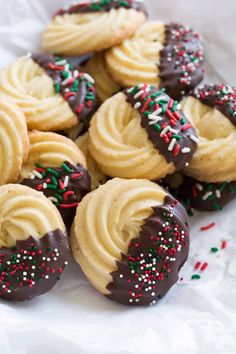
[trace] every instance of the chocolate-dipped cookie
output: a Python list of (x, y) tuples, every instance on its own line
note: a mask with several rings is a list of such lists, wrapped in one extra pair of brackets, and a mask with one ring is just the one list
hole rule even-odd
[(0, 187), (0, 202), (1, 206), (0, 211), (0, 297), (7, 300), (20, 301), (28, 300), (48, 292), (56, 283), (68, 262), (69, 254), (69, 246), (65, 226), (57, 209), (47, 198), (32, 189), (25, 186), (11, 184)]
[(147, 12), (145, 6), (141, 1), (131, 0), (124, 1), (116, 0), (98, 0), (93, 2), (86, 1), (58, 10), (47, 27), (43, 35), (42, 45), (45, 50), (54, 53), (60, 53), (73, 56), (95, 51), (100, 51), (111, 47), (121, 42), (125, 39), (131, 37), (139, 27), (145, 20), (147, 16)]
[(108, 70), (115, 81), (123, 87), (128, 87), (137, 85), (143, 82), (163, 88), (165, 88), (167, 93), (174, 99), (179, 99), (193, 89), (202, 81), (204, 74), (203, 65), (204, 59), (202, 42), (199, 34), (190, 28), (177, 23), (165, 24), (159, 21), (151, 21), (144, 24), (136, 33), (133, 37), (124, 41), (119, 45), (108, 50), (105, 55)]
[(60, 135), (53, 133), (34, 132), (29, 135), (31, 145), (28, 160), (23, 166), (20, 174), (21, 178), (21, 183), (41, 192), (53, 202), (60, 212), (66, 226), (69, 229), (73, 220), (77, 206), (83, 196), (89, 192), (91, 187), (90, 177), (86, 168), (87, 166), (85, 158), (83, 154), (76, 145), (70, 140)]
[(29, 130), (52, 131), (58, 131), (68, 129), (79, 124), (85, 131), (88, 127), (90, 119), (97, 107), (96, 96), (94, 86), (94, 80), (90, 75), (79, 70), (79, 64), (81, 64), (81, 58), (67, 58), (58, 57), (48, 54), (30, 54), (20, 58), (4, 69), (0, 71), (0, 92), (9, 97), (21, 108), (25, 115)]
[(168, 292), (178, 279), (178, 273), (188, 257), (189, 247), (189, 228), (186, 211), (178, 202), (155, 183), (145, 180), (128, 180), (115, 178), (86, 196), (79, 205), (71, 232), (70, 240), (74, 257), (93, 286), (107, 297), (125, 305), (153, 305)]
[(165, 92), (147, 84), (140, 84), (115, 95), (111, 98), (104, 102), (93, 117), (90, 125), (89, 134), (89, 152), (98, 164), (102, 172), (111, 177), (136, 178), (145, 178), (153, 180), (158, 178), (162, 178), (176, 170), (180, 170), (187, 166), (197, 148), (198, 139), (195, 130), (189, 121), (180, 109), (178, 102), (169, 97)]

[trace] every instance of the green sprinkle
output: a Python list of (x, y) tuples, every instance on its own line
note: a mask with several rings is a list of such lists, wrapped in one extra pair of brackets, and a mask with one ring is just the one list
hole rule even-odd
[(218, 248), (216, 247), (212, 247), (211, 250), (211, 252), (216, 253), (218, 252)]
[(52, 179), (53, 185), (58, 186), (58, 182), (56, 178), (53, 176)]
[(186, 123), (186, 120), (183, 118), (181, 118), (180, 122), (182, 125)]
[(172, 135), (174, 139), (175, 137), (177, 140), (181, 140), (183, 138), (179, 135), (174, 134)]
[(213, 203), (212, 206), (214, 209), (220, 211), (218, 210), (222, 210), (222, 207), (216, 203)]
[(149, 111), (145, 111), (144, 114), (146, 116), (151, 115), (149, 114), (153, 114)]
[(71, 173), (74, 171), (68, 167), (64, 162), (62, 165), (62, 167), (66, 172)]
[(63, 199), (61, 195), (57, 193), (55, 193), (55, 197), (60, 201), (63, 201)]
[(220, 187), (219, 189), (221, 193), (223, 191), (227, 184), (226, 182), (223, 182)]
[(67, 71), (63, 71), (63, 75), (66, 80), (69, 76), (69, 72)]
[(207, 187), (208, 192), (209, 191), (212, 191), (213, 187), (214, 187), (213, 184), (209, 184)]
[(198, 280), (202, 277), (198, 274), (193, 274), (191, 278), (191, 279), (196, 280)]
[(60, 92), (60, 84), (59, 83), (55, 83), (55, 90), (56, 94), (59, 94)]
[(47, 171), (53, 175), (57, 177), (61, 176), (60, 175), (58, 172), (51, 168), (47, 168)]
[(39, 168), (43, 168), (44, 167), (40, 164), (36, 162), (35, 165), (35, 166)]
[(120, 3), (118, 3), (122, 6), (126, 6), (125, 7), (129, 6), (128, 2), (124, 1), (120, 1)]
[(157, 131), (161, 131), (162, 130), (160, 126), (161, 125), (155, 124), (153, 126)]
[(156, 93), (153, 93), (151, 96), (151, 98), (155, 98), (161, 95), (163, 93), (160, 91)]
[(50, 184), (48, 184), (47, 187), (49, 189), (56, 190), (57, 188), (57, 186)]

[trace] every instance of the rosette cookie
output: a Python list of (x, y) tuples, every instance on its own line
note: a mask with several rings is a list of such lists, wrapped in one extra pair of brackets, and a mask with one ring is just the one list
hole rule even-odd
[(168, 94), (175, 99), (178, 99), (188, 92), (201, 82), (204, 73), (203, 68), (203, 47), (198, 33), (189, 28), (176, 23), (166, 25), (158, 21), (152, 21), (144, 24), (131, 39), (127, 39), (118, 46), (108, 50), (105, 57), (108, 69), (115, 81), (119, 83), (122, 87), (129, 87), (143, 82), (163, 88), (166, 88)]
[(106, 182), (108, 178), (105, 174), (103, 174), (95, 160), (94, 160), (90, 154), (88, 149), (89, 137), (88, 133), (83, 134), (85, 135), (79, 137), (75, 142), (79, 148), (83, 153), (86, 159), (88, 171), (91, 177), (91, 189), (93, 190), (95, 189)]
[(121, 90), (121, 87), (113, 80), (111, 76), (107, 70), (103, 52), (99, 53), (96, 53), (89, 61), (86, 65), (84, 69), (86, 71), (95, 79), (95, 87), (97, 95), (100, 101), (103, 102), (110, 97)]
[(200, 181), (207, 182), (231, 182), (236, 180), (236, 92), (236, 88), (226, 85), (217, 85), (209, 84), (201, 87), (195, 90), (192, 95), (184, 99), (181, 104), (186, 117), (190, 119), (197, 130), (200, 141), (196, 152), (191, 162), (185, 171), (186, 174)]
[(168, 95), (154, 87), (145, 84), (141, 84), (114, 96), (103, 103), (103, 104), (92, 118), (89, 133), (89, 149), (90, 153), (97, 163), (104, 174), (112, 177), (135, 178), (146, 178), (152, 180), (159, 179), (177, 170), (183, 169), (190, 160), (197, 147), (197, 138), (195, 130), (183, 114), (179, 109), (178, 102), (171, 99)]
[(93, 2), (87, 1), (58, 11), (48, 26), (43, 36), (43, 46), (45, 50), (54, 53), (61, 53), (67, 55), (79, 55), (90, 52), (100, 51), (118, 44), (128, 37), (132, 36), (139, 27), (146, 19), (146, 10), (144, 4), (140, 1), (130, 0), (126, 1), (114, 0), (100, 0)]
[(35, 129), (45, 131), (50, 130), (54, 131), (61, 130), (72, 127), (79, 123), (88, 125), (88, 122), (96, 107), (96, 99), (93, 82), (94, 82), (90, 75), (80, 72), (77, 67), (74, 68), (73, 64), (65, 59), (46, 54), (39, 54), (41, 55), (25, 56), (20, 58), (0, 72), (0, 91), (12, 98), (17, 105), (22, 109), (26, 117), (28, 128), (31, 130)]
[(27, 128), (24, 114), (21, 111), (13, 102), (5, 97), (0, 96), (0, 172), (0, 185), (10, 183), (16, 181), (20, 171), (22, 164), (26, 159), (28, 154), (29, 146), (29, 142)]
[(116, 178), (108, 182), (86, 196), (79, 205), (71, 232), (71, 244), (74, 257), (93, 286), (104, 295), (123, 304), (136, 305), (144, 305), (153, 304), (159, 299), (163, 297), (178, 279), (178, 272), (187, 259), (189, 248), (189, 230), (186, 211), (177, 201), (156, 184), (147, 180), (128, 180)]
[(18, 301), (29, 300), (36, 296), (46, 293), (55, 285), (67, 263), (69, 256), (69, 246), (64, 224), (59, 213), (56, 208), (49, 200), (39, 193), (28, 187), (15, 184), (11, 184), (0, 187), (0, 294), (0, 298)]
[(87, 166), (84, 155), (72, 141), (64, 137), (54, 133), (32, 132), (30, 135), (30, 150), (28, 159), (21, 171), (21, 183), (37, 190), (41, 192), (51, 200), (57, 207), (68, 229), (69, 229), (74, 217), (76, 208), (82, 197), (90, 191), (90, 177), (86, 169)]

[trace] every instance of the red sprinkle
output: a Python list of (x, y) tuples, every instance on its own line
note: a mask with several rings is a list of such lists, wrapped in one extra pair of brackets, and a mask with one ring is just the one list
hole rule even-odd
[(41, 185), (40, 183), (37, 187), (38, 192), (39, 191), (42, 191), (43, 187), (42, 183)]
[(227, 241), (225, 240), (223, 240), (221, 244), (221, 248), (224, 249), (227, 247)]
[(176, 119), (179, 120), (181, 119), (181, 116), (180, 115), (176, 110), (173, 114)]
[(174, 149), (173, 154), (175, 156), (177, 156), (180, 150), (180, 146), (181, 145), (177, 144)]
[(183, 132), (187, 130), (192, 127), (191, 126), (190, 124), (185, 124), (187, 125), (184, 125), (181, 129), (182, 133)]
[(176, 120), (174, 115), (171, 113), (169, 109), (167, 109), (166, 112), (167, 116), (172, 120)]
[(64, 67), (62, 66), (55, 65), (51, 63), (49, 63), (48, 66), (49, 69), (56, 70), (64, 70)]
[(76, 111), (77, 113), (81, 113), (83, 109), (84, 105), (82, 102), (77, 109)]
[(68, 196), (73, 195), (76, 193), (73, 191), (66, 191), (63, 195), (64, 200), (67, 201), (68, 200)]
[(208, 263), (206, 261), (201, 267), (201, 271), (203, 271), (208, 267)]
[(76, 95), (77, 94), (73, 92), (69, 92), (64, 95), (64, 99), (66, 99), (66, 100), (70, 98), (71, 97)]
[(79, 203), (77, 202), (69, 204), (60, 204), (60, 207), (63, 208), (67, 209), (70, 208), (77, 207)]
[(71, 176), (72, 179), (76, 179), (82, 176), (84, 174), (81, 172), (77, 173), (76, 173)]
[(143, 107), (142, 108), (141, 113), (144, 113), (148, 107), (152, 99), (149, 97), (146, 101)]
[(213, 222), (205, 226), (202, 226), (200, 229), (200, 231), (206, 231), (210, 229), (215, 226), (215, 222)]
[(199, 269), (200, 265), (201, 267), (201, 262), (197, 262), (195, 266), (195, 270)]

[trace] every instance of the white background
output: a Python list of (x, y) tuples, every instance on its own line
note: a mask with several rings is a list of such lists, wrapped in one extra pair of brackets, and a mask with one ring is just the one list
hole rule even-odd
[[(0, 301), (0, 354), (139, 354), (176, 353), (227, 354), (236, 352), (236, 242), (235, 221), (236, 201), (226, 207), (222, 213), (198, 213), (191, 220), (192, 228), (191, 237), (192, 241), (189, 260), (181, 272), (184, 280), (171, 289), (168, 295), (154, 307), (146, 308), (128, 308), (109, 301), (95, 291), (87, 282), (81, 273), (78, 266), (72, 262), (53, 291), (28, 303), (14, 304)], [(207, 81), (226, 82), (236, 85), (236, 38), (236, 0), (148, 0), (147, 3), (153, 18), (179, 21), (190, 25), (202, 33), (206, 47), (207, 65)], [(66, 1), (58, 0), (0, 0), (0, 67), (28, 51), (40, 50), (40, 35), (51, 14)], [(209, 266), (198, 281), (190, 280), (196, 261), (208, 262)], [(210, 252), (211, 247), (220, 245), (222, 239), (228, 239), (228, 248), (216, 254)], [(204, 232), (199, 231), (199, 227), (213, 221), (217, 223), (214, 229)]]

